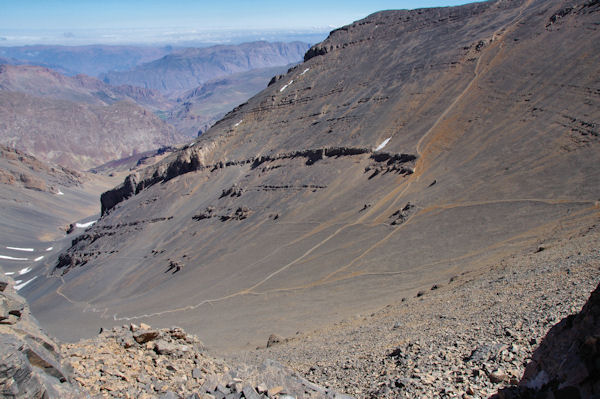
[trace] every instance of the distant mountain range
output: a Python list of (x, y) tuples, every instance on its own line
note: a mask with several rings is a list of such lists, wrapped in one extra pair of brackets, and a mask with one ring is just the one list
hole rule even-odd
[(205, 131), (234, 107), (242, 103), (265, 88), (272, 77), (286, 72), (291, 65), (256, 69), (245, 72), (229, 75), (225, 77), (209, 81), (202, 85), (187, 91), (176, 99), (176, 104), (166, 115), (165, 121), (176, 127), (177, 131), (189, 136), (195, 136)]
[(154, 60), (170, 53), (173, 49), (169, 47), (135, 46), (119, 46), (99, 45), (77, 46), (35, 45), (29, 46), (0, 47), (0, 62), (18, 65), (25, 64), (44, 66), (51, 68), (68, 75), (75, 75), (81, 73), (92, 76), (96, 76), (107, 71), (123, 71), (131, 69), (140, 64)]
[(122, 68), (163, 55), (173, 49), (97, 46), (74, 47), (34, 46), (19, 48), (0, 48), (0, 56), (19, 57), (23, 59), (2, 60), (15, 65), (0, 65), (0, 114), (7, 118), (0, 126), (0, 142), (25, 150), (44, 160), (79, 169), (88, 169), (115, 159), (175, 144), (186, 139), (180, 133), (193, 137), (206, 130), (227, 112), (264, 88), (273, 75), (285, 72), (292, 64), (301, 60), (309, 45), (305, 43), (277, 43), (255, 42), (238, 45), (180, 49), (173, 53), (125, 72), (114, 71), (104, 76), (104, 81), (79, 73), (71, 77), (47, 67), (25, 64), (30, 63), (55, 64), (59, 69), (96, 72), (107, 67)]
[(18, 66), (10, 65), (0, 65), (0, 90), (4, 91), (19, 92), (38, 97), (51, 98), (71, 101), (94, 105), (109, 105), (122, 100), (128, 99), (152, 110), (161, 110), (171, 107), (172, 103), (156, 91), (128, 85), (114, 86), (109, 85), (95, 78), (81, 74), (72, 77), (66, 76), (53, 70), (38, 66), (22, 65)]
[(131, 70), (120, 72), (108, 72), (100, 76), (103, 81), (112, 85), (119, 85), (126, 84), (158, 90), (167, 94), (189, 90), (212, 80), (230, 75), (255, 69), (286, 65), (299, 62), (309, 48), (309, 44), (300, 42), (285, 43), (253, 42), (236, 45), (227, 45), (202, 48), (189, 48), (177, 50), (159, 59), (137, 66)]
[(80, 170), (85, 170), (112, 160), (129, 156), (136, 152), (141, 152), (184, 141), (184, 137), (176, 133), (174, 128), (160, 120), (157, 116), (131, 101), (120, 101), (110, 105), (92, 105), (64, 100), (32, 96), (28, 94), (4, 91), (0, 91), (0, 142), (15, 148), (21, 149), (42, 159)]

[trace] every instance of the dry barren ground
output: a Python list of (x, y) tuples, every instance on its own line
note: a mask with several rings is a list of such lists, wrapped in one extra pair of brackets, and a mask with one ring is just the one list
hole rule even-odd
[(265, 358), (271, 358), (293, 367), (311, 381), (359, 397), (474, 397), (488, 397), (505, 385), (517, 384), (533, 351), (550, 328), (567, 315), (578, 312), (600, 280), (600, 232), (597, 225), (573, 237), (543, 245), (535, 251), (507, 258), (481, 271), (467, 272), (391, 305), (369, 315), (357, 315), (328, 329), (298, 333), (295, 337), (281, 338), (282, 343), (232, 356), (234, 362), (260, 362)]

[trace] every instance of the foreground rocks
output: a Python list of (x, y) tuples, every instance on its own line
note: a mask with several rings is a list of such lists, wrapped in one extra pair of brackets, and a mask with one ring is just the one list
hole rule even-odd
[(554, 396), (569, 398), (588, 398), (598, 391), (597, 349), (600, 332), (597, 319), (598, 291), (594, 293), (582, 313), (576, 316), (600, 280), (600, 252), (597, 247), (600, 236), (596, 231), (580, 237), (546, 244), (543, 251), (533, 247), (531, 252), (501, 260), (482, 271), (467, 272), (428, 288), (415, 289), (413, 296), (368, 315), (357, 315), (326, 329), (303, 333), (258, 351), (232, 355), (230, 361), (259, 362), (266, 358), (271, 358), (294, 367), (310, 381), (357, 397), (376, 398), (486, 398), (500, 392), (499, 398), (538, 398), (536, 391), (517, 388), (526, 384), (550, 392), (572, 385), (578, 385), (582, 396)]
[(257, 367), (241, 365), (234, 369), (224, 362), (208, 354), (196, 336), (186, 334), (181, 328), (154, 329), (143, 323), (139, 325), (132, 324), (100, 332), (96, 338), (73, 344), (65, 344), (62, 349), (68, 363), (73, 367), (76, 384), (95, 398), (105, 397), (116, 398), (146, 398), (227, 399), (294, 398), (344, 398), (344, 396), (309, 382), (290, 369), (274, 361), (267, 360)]
[[(592, 229), (570, 240), (545, 243), (524, 254), (505, 259), (480, 271), (467, 272), (426, 289), (418, 289), (413, 296), (371, 314), (344, 321), (332, 327), (289, 337), (270, 335), (264, 348), (233, 355), (227, 361), (211, 356), (198, 339), (179, 328), (157, 329), (143, 323), (126, 325), (100, 332), (95, 338), (61, 346), (62, 362), (55, 344), (40, 329), (30, 316), (24, 300), (13, 291), (11, 278), (3, 277), (0, 283), (0, 397), (15, 398), (181, 398), (185, 399), (334, 398), (366, 397), (375, 398), (412, 398), (416, 397), (525, 399), (530, 398), (592, 398), (600, 387), (598, 368), (600, 333), (600, 252), (596, 247), (600, 233)], [(589, 293), (595, 288), (589, 300), (583, 307)]]
[(31, 314), (24, 298), (18, 295), (14, 289), (14, 280), (6, 276), (0, 267), (0, 398), (21, 398), (25, 399), (78, 398), (84, 396), (68, 382), (70, 375), (69, 369), (62, 365), (57, 346), (41, 329)]
[(527, 365), (523, 377), (517, 389), (506, 389), (500, 392), (498, 397), (507, 399), (552, 397), (559, 398), (591, 398), (600, 393), (600, 285), (598, 285), (579, 314), (571, 314), (552, 327), (532, 356), (531, 362)]

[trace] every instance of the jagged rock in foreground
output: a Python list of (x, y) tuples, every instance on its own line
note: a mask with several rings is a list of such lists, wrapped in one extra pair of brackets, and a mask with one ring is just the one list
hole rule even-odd
[(83, 396), (68, 381), (70, 374), (67, 368), (62, 366), (57, 344), (45, 334), (31, 315), (26, 300), (15, 292), (13, 279), (4, 275), (4, 271), (0, 267), (0, 397), (4, 398), (25, 399), (60, 399), (79, 398)]
[(62, 351), (74, 369), (76, 383), (94, 397), (107, 397), (148, 399), (157, 397), (167, 399), (186, 398), (190, 399), (201, 398), (209, 399), (236, 398), (256, 399), (267, 398), (346, 398), (348, 397), (325, 389), (304, 379), (288, 368), (272, 360), (267, 360), (258, 367), (243, 366), (233, 369), (222, 360), (217, 359), (206, 352), (197, 337), (187, 334), (181, 329), (176, 327), (158, 330), (142, 323), (138, 325), (131, 324), (101, 332), (96, 338), (64, 345)]
[(553, 396), (557, 398), (594, 398), (600, 396), (600, 285), (598, 285), (581, 311), (577, 314), (572, 314), (562, 320), (551, 329), (533, 354), (531, 361), (526, 368), (519, 389), (508, 390), (500, 392), (500, 398), (512, 399), (521, 398), (544, 398)]

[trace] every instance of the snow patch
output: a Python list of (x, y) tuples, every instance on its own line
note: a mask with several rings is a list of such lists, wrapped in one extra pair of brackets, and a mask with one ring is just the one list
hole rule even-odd
[(14, 287), (17, 291), (21, 289), (37, 278), (39, 276), (34, 276), (33, 278), (29, 280), (24, 283), (16, 285)]
[(40, 256), (34, 259), (35, 262), (42, 260), (44, 257), (44, 256)]
[(26, 248), (12, 247), (8, 246), (5, 248), (17, 251), (29, 252), (33, 252), (35, 250), (32, 248)]
[(5, 275), (13, 275), (16, 273), (14, 272), (5, 272)]
[(291, 80), (288, 84), (284, 85), (280, 90), (280, 92), (282, 92), (289, 86), (293, 83), (293, 80)]
[(57, 195), (61, 196), (65, 194), (63, 192), (59, 190), (56, 194)]
[(27, 267), (25, 268), (24, 268), (19, 271), (19, 275), (22, 275), (27, 273), (31, 271), (32, 269), (31, 267)]
[(46, 248), (46, 251), (52, 251), (53, 249), (53, 247), (48, 247), (50, 248)]
[(92, 226), (95, 222), (96, 224), (97, 220), (95, 220), (85, 223), (76, 223), (76, 227), (79, 228), (86, 228)]
[(386, 139), (378, 146), (377, 147), (374, 151), (378, 151), (382, 149), (388, 144), (391, 139), (391, 137), (390, 137)]
[(16, 279), (15, 284), (19, 284), (23, 281), (21, 280), (17, 280)]
[(307, 68), (298, 76), (302, 76), (307, 73), (310, 69), (311, 68)]
[(17, 258), (9, 256), (1, 255), (0, 254), (0, 259), (13, 260), (22, 261), (26, 261), (29, 259), (27, 258)]
[(243, 121), (243, 119), (241, 120), (235, 124), (234, 123), (234, 127), (236, 127), (240, 125)]

